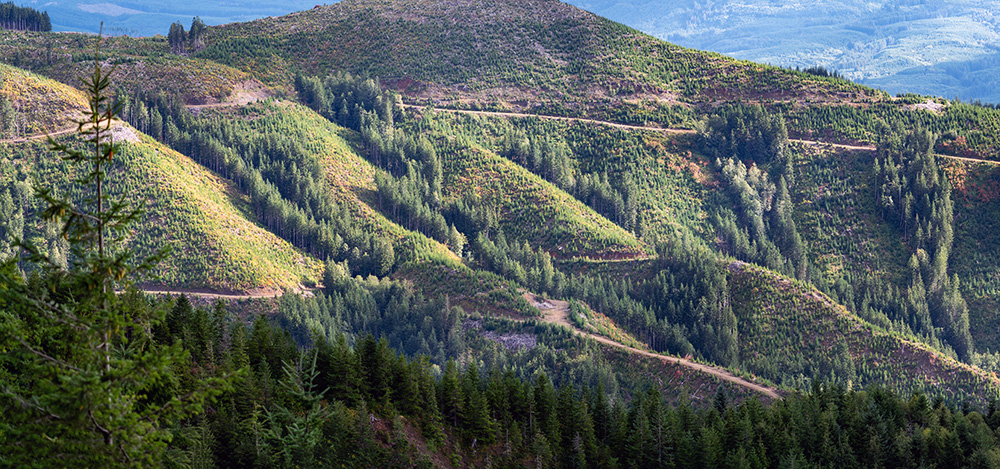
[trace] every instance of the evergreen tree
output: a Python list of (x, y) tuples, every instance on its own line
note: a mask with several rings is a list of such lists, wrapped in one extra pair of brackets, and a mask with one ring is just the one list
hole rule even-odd
[(179, 21), (171, 24), (168, 36), (168, 43), (173, 53), (177, 54), (183, 52), (187, 41), (187, 34), (182, 24)]
[[(191, 26), (187, 35), (187, 39), (192, 53), (200, 51), (205, 48), (204, 40), (204, 36), (208, 26), (199, 17), (195, 17), (192, 21)], [(182, 27), (180, 31), (184, 31)]]
[(164, 255), (163, 251), (134, 265), (129, 251), (120, 248), (124, 232), (143, 212), (126, 204), (126, 199), (111, 200), (103, 188), (109, 167), (114, 166), (121, 145), (107, 137), (113, 118), (121, 108), (108, 102), (109, 77), (99, 64), (99, 46), (95, 51), (94, 73), (84, 82), (90, 106), (78, 128), (89, 150), (80, 149), (75, 143), (49, 143), (83, 174), (77, 180), (86, 194), (81, 206), (56, 196), (50, 188), (38, 188), (35, 194), (47, 204), (42, 216), (61, 225), (61, 234), (68, 240), (74, 261), (66, 267), (54, 263), (31, 244), (20, 242), (28, 261), (38, 266), (38, 273), (25, 281), (11, 259), (0, 266), (0, 348), (8, 352), (1, 358), (3, 367), (15, 373), (0, 375), (0, 408), (5, 410), (0, 426), (0, 450), (6, 464), (25, 466), (144, 466), (161, 464), (171, 435), (167, 428), (184, 417), (199, 412), (206, 400), (229, 386), (227, 377), (195, 378), (188, 395), (159, 392), (175, 378), (175, 370), (189, 357), (179, 344), (161, 345), (152, 340), (150, 330), (163, 320), (163, 309), (152, 308), (133, 293), (117, 295), (114, 287), (127, 288), (134, 275), (149, 268)]

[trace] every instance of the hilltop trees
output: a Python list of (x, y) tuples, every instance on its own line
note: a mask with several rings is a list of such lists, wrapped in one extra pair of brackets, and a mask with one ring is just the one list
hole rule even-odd
[(171, 24), (168, 36), (168, 43), (173, 53), (178, 54), (189, 52), (193, 53), (204, 49), (204, 35), (207, 29), (207, 25), (198, 17), (195, 17), (192, 22), (190, 30), (186, 32), (183, 25), (179, 21)]
[(187, 41), (187, 34), (184, 29), (184, 27), (179, 21), (171, 24), (168, 36), (168, 43), (173, 53), (178, 54), (182, 52)]
[(0, 4), (0, 29), (38, 31), (52, 31), (52, 25), (49, 16), (47, 12), (40, 12), (32, 8), (17, 6), (12, 2), (8, 2)]

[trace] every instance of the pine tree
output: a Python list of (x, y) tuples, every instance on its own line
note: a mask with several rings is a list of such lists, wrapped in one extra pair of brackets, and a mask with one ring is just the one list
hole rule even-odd
[(171, 24), (168, 36), (168, 43), (173, 53), (177, 54), (183, 52), (187, 39), (187, 35), (182, 24), (179, 21)]
[(149, 331), (163, 320), (163, 310), (146, 307), (131, 294), (117, 295), (114, 287), (127, 288), (134, 275), (151, 267), (164, 256), (163, 251), (134, 265), (129, 251), (121, 249), (123, 233), (143, 212), (128, 205), (126, 197), (112, 201), (103, 189), (109, 167), (115, 164), (120, 145), (108, 136), (120, 107), (109, 103), (109, 76), (99, 64), (99, 37), (93, 75), (84, 81), (90, 105), (78, 127), (87, 151), (72, 143), (49, 143), (83, 174), (76, 180), (86, 195), (80, 206), (70, 200), (58, 198), (50, 188), (37, 188), (36, 194), (47, 206), (43, 211), (44, 218), (61, 224), (61, 234), (69, 243), (74, 259), (68, 267), (59, 266), (29, 243), (18, 243), (39, 272), (25, 282), (12, 260), (0, 265), (0, 349), (7, 351), (3, 359), (17, 374), (0, 378), (0, 407), (5, 410), (0, 426), (0, 450), (5, 464), (55, 466), (144, 466), (160, 464), (171, 433), (165, 427), (201, 410), (205, 401), (230, 386), (228, 378), (196, 379), (190, 395), (170, 395), (164, 400), (149, 399), (188, 357), (178, 344), (160, 345), (153, 340)]
[(193, 20), (187, 37), (192, 53), (200, 51), (204, 48), (204, 36), (207, 26), (199, 17), (195, 17)]

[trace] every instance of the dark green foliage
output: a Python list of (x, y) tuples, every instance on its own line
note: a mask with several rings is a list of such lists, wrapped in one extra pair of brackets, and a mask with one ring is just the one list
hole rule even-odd
[(729, 201), (718, 201), (712, 220), (716, 228), (721, 251), (740, 259), (760, 264), (790, 276), (805, 279), (809, 271), (806, 248), (798, 232), (792, 215), (794, 207), (790, 195), (795, 179), (787, 131), (782, 116), (767, 113), (759, 106), (732, 106), (723, 108), (709, 120), (706, 132), (702, 136), (708, 155), (714, 156), (718, 170), (729, 191)]
[[(138, 273), (148, 270), (163, 257), (163, 253), (133, 263), (131, 252), (123, 248), (123, 235), (141, 212), (122, 199), (110, 199), (104, 186), (110, 168), (121, 162), (116, 157), (121, 147), (108, 136), (112, 118), (120, 109), (107, 98), (109, 81), (96, 58), (92, 76), (84, 80), (90, 107), (79, 124), (79, 131), (88, 141), (89, 150), (81, 150), (50, 140), (50, 145), (72, 165), (84, 168), (76, 183), (89, 191), (80, 205), (56, 195), (51, 188), (38, 188), (35, 195), (46, 205), (41, 215), (60, 226), (60, 235), (67, 240), (73, 257), (67, 264), (59, 265), (31, 244), (17, 239), (18, 254), (0, 266), (0, 348), (5, 352), (0, 361), (0, 407), (5, 417), (0, 427), (0, 461), (6, 466), (138, 467), (163, 464), (171, 438), (170, 428), (189, 416), (201, 412), (208, 401), (231, 387), (233, 372), (207, 376), (186, 370), (191, 354), (178, 343), (156, 343), (151, 329), (162, 327), (163, 310), (131, 289), (119, 295), (114, 288), (127, 288)], [(37, 269), (26, 280), (16, 266), (21, 257)], [(188, 316), (183, 304), (174, 316)], [(202, 344), (215, 338), (205, 337)]]
[[(816, 384), (808, 394), (794, 394), (766, 406), (755, 399), (736, 404), (720, 391), (709, 406), (695, 409), (686, 403), (671, 406), (657, 389), (649, 388), (611, 405), (602, 386), (580, 394), (572, 384), (555, 385), (544, 372), (529, 379), (518, 378), (511, 370), (483, 369), (473, 361), (463, 366), (449, 359), (436, 377), (424, 359), (407, 359), (369, 335), (352, 348), (339, 339), (333, 345), (319, 338), (315, 348), (300, 352), (279, 344), (257, 360), (284, 362), (282, 374), (258, 371), (251, 386), (234, 392), (201, 424), (210, 431), (214, 449), (207, 463), (222, 466), (266, 464), (282, 466), (307, 463), (324, 465), (351, 460), (362, 466), (398, 467), (419, 454), (411, 442), (392, 440), (390, 427), (410, 421), (435, 446), (448, 442), (471, 465), (482, 465), (486, 457), (501, 465), (541, 464), (568, 467), (610, 467), (624, 463), (636, 467), (773, 467), (791, 463), (845, 467), (917, 467), (934, 464), (943, 467), (994, 466), (1000, 459), (994, 414), (952, 407), (917, 394), (906, 400), (887, 390), (847, 391), (840, 387)], [(222, 355), (235, 358), (245, 346), (245, 325), (229, 325), (232, 344)], [(257, 333), (251, 343), (265, 337), (291, 340), (277, 331)]]
[(874, 166), (877, 182), (876, 201), (883, 217), (897, 227), (912, 253), (909, 263), (910, 273), (910, 285), (907, 294), (909, 313), (907, 317), (913, 330), (933, 336), (935, 327), (943, 329), (945, 338), (963, 360), (968, 360), (974, 351), (969, 329), (968, 308), (958, 288), (958, 279), (948, 275), (948, 265), (954, 237), (954, 205), (951, 198), (951, 185), (945, 174), (939, 167), (933, 154), (934, 136), (927, 130), (918, 130), (903, 138), (897, 135), (886, 139), (880, 147)]
[[(317, 150), (283, 132), (283, 126), (295, 124), (276, 112), (274, 105), (260, 105), (244, 119), (195, 118), (180, 101), (161, 95), (149, 100), (134, 99), (122, 113), (123, 117), (139, 129), (149, 128), (153, 135), (211, 169), (230, 179), (250, 196), (251, 209), (261, 223), (276, 234), (317, 257), (338, 262), (347, 261), (353, 275), (386, 275), (400, 261), (375, 234), (365, 230), (346, 205), (338, 204), (326, 182)], [(158, 116), (163, 115), (166, 123), (163, 135), (156, 135)]]
[(168, 43), (173, 53), (178, 53), (182, 51), (184, 46), (186, 43), (188, 35), (184, 28), (185, 27), (179, 21), (171, 24), (168, 36)]

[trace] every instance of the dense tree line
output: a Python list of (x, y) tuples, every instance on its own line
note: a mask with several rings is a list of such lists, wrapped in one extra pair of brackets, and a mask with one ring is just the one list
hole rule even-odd
[[(803, 73), (820, 77), (828, 77), (838, 79), (846, 79), (837, 70), (833, 69), (828, 69), (822, 66), (811, 66), (801, 70), (802, 74)], [(796, 67), (796, 71), (800, 71), (798, 67)]]
[[(187, 358), (173, 368), (170, 386), (154, 388), (153, 397), (164, 400), (187, 391), (194, 380), (216, 375), (242, 375), (230, 389), (206, 405), (205, 411), (177, 421), (169, 428), (173, 437), (160, 462), (201, 467), (314, 466), (334, 465), (396, 467), (432, 467), (428, 453), (446, 447), (454, 464), (559, 467), (751, 467), (824, 466), (849, 467), (995, 467), (1000, 464), (1000, 410), (992, 406), (984, 412), (952, 407), (919, 394), (906, 399), (885, 390), (850, 391), (816, 383), (810, 392), (765, 405), (754, 399), (735, 406), (720, 392), (709, 407), (667, 403), (656, 388), (633, 392), (629, 399), (611, 399), (603, 387), (581, 388), (565, 382), (559, 385), (543, 372), (524, 377), (512, 368), (485, 367), (474, 360), (446, 360), (440, 367), (425, 356), (400, 353), (387, 341), (359, 331), (353, 340), (339, 333), (329, 338), (314, 334), (311, 347), (300, 348), (289, 333), (260, 316), (251, 322), (237, 321), (221, 302), (211, 309), (195, 308), (183, 297), (171, 303), (165, 317), (150, 330), (155, 343), (182, 346)], [(418, 432), (430, 450), (420, 450), (404, 432), (406, 425)]]
[(549, 134), (530, 137), (526, 133), (515, 129), (506, 132), (500, 145), (499, 154), (514, 161), (549, 181), (572, 195), (615, 223), (630, 231), (636, 230), (637, 224), (638, 193), (634, 179), (626, 175), (613, 183), (606, 172), (598, 172), (584, 173), (577, 168), (576, 160), (569, 146), (562, 138)]
[(943, 170), (938, 167), (933, 151), (935, 136), (922, 128), (904, 136), (897, 134), (889, 137), (880, 145), (873, 169), (876, 179), (876, 200), (883, 218), (897, 227), (912, 253), (908, 265), (910, 269), (910, 284), (906, 295), (909, 302), (907, 319), (914, 330), (930, 335), (935, 335), (935, 328), (942, 329), (939, 333), (955, 350), (963, 360), (968, 360), (974, 351), (969, 328), (968, 308), (960, 291), (957, 275), (948, 276), (948, 264), (954, 237), (954, 204), (951, 198), (951, 185)]
[(658, 258), (651, 278), (636, 280), (597, 276), (572, 275), (565, 288), (565, 295), (585, 301), (595, 310), (609, 316), (655, 350), (679, 356), (691, 355), (726, 366), (737, 366), (739, 358), (739, 342), (738, 323), (730, 304), (726, 272), (713, 254), (692, 239), (682, 239), (670, 244), (662, 244), (657, 247)]
[(28, 7), (18, 6), (11, 2), (0, 3), (0, 29), (36, 31), (52, 31), (52, 26), (51, 21), (47, 12), (42, 12)]
[(390, 218), (408, 229), (420, 232), (447, 245), (460, 255), (464, 243), (458, 236), (453, 224), (442, 215), (442, 200), (443, 168), (436, 149), (425, 137), (415, 138), (395, 128), (394, 122), (398, 111), (395, 98), (391, 93), (382, 91), (376, 80), (354, 77), (348, 74), (336, 74), (323, 80), (312, 77), (296, 76), (295, 84), (299, 97), (303, 102), (331, 121), (359, 132), (364, 143), (364, 156), (375, 165), (386, 170), (388, 174), (380, 174), (375, 178), (378, 189), (378, 209)]
[(799, 234), (792, 213), (791, 186), (795, 180), (787, 131), (782, 116), (767, 113), (759, 106), (731, 106), (723, 109), (709, 120), (702, 136), (704, 145), (715, 159), (717, 168), (729, 192), (730, 203), (717, 203), (715, 212), (712, 217), (723, 252), (744, 260), (757, 263), (801, 279), (808, 279), (809, 269), (806, 247)]
[(509, 242), (503, 232), (499, 231), (492, 239), (480, 233), (474, 241), (473, 246), (476, 253), (478, 263), (488, 270), (496, 272), (506, 279), (512, 280), (539, 293), (559, 297), (563, 295), (566, 279), (565, 275), (555, 267), (551, 255), (541, 249), (534, 249), (526, 241), (522, 243)]

